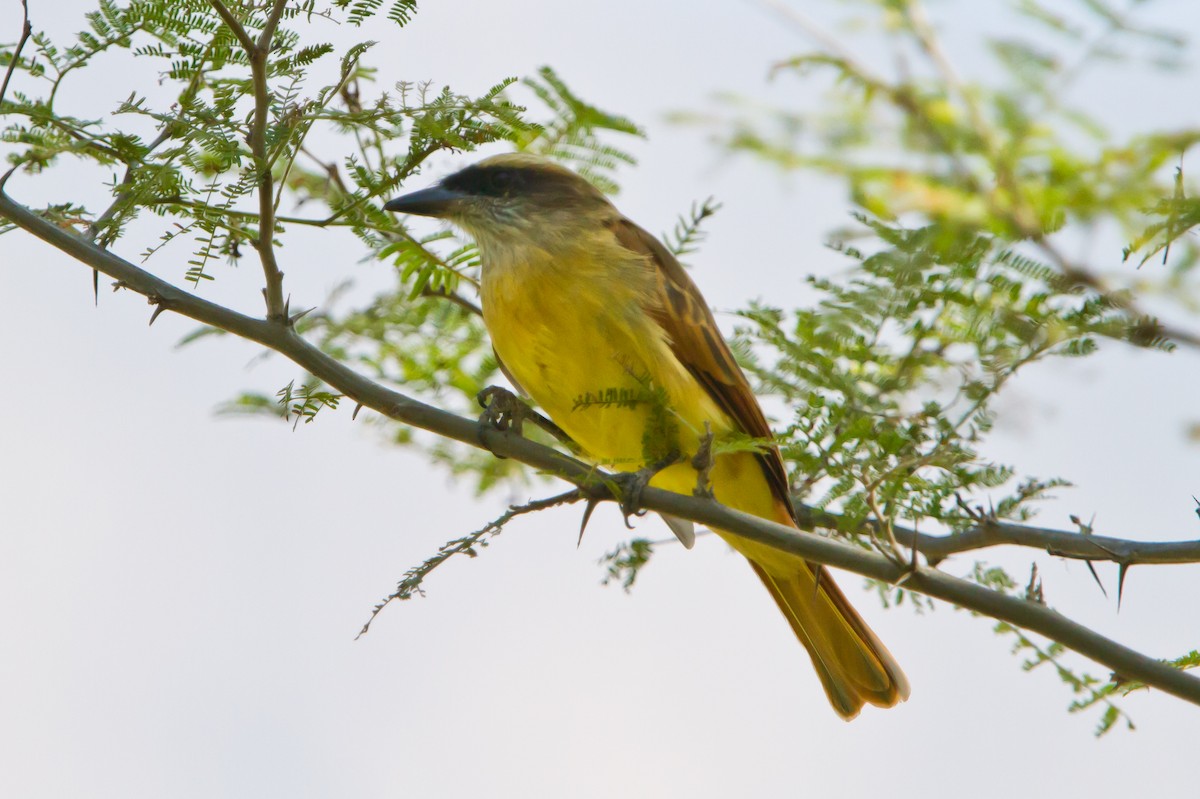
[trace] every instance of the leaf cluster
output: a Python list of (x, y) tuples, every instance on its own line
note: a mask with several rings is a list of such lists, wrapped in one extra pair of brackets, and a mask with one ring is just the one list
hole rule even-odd
[[(1071, 88), (1088, 72), (1145, 50), (1150, 69), (1174, 68), (1186, 42), (1177, 32), (1152, 29), (1101, 1), (1054, 7), (1032, 0), (1013, 3), (1014, 33), (999, 28), (982, 43), (994, 58), (998, 79), (971, 82), (958, 75), (919, 0), (872, 0), (852, 19), (858, 30), (875, 32), (892, 52), (896, 75), (879, 73), (849, 47), (796, 18), (824, 48), (776, 64), (776, 75), (828, 80), (821, 105), (746, 113), (738, 98), (723, 98), (730, 115), (707, 119), (726, 148), (755, 156), (782, 169), (815, 171), (841, 180), (858, 211), (829, 243), (850, 265), (842, 279), (810, 278), (815, 304), (792, 311), (757, 304), (744, 312), (736, 350), (764, 394), (791, 410), (790, 424), (779, 438), (794, 475), (797, 500), (836, 512), (841, 533), (886, 552), (896, 549), (891, 525), (953, 532), (990, 520), (1024, 520), (1062, 479), (1024, 476), (1016, 466), (990, 461), (984, 449), (1001, 392), (1018, 374), (1037, 362), (1092, 355), (1106, 341), (1159, 350), (1197, 343), (1196, 335), (1168, 326), (1141, 309), (1146, 297), (1191, 309), (1200, 291), (1195, 277), (1197, 208), (1181, 162), (1200, 140), (1200, 130), (1157, 132), (1116, 140), (1092, 113), (1071, 104)], [(1004, 628), (1087, 697), (1077, 709), (1105, 703), (1103, 734), (1122, 715), (1093, 677), (1074, 673), (1054, 647), (1040, 649), (1018, 631)], [(1132, 243), (1103, 270), (1063, 255), (1072, 242), (1106, 236)], [(970, 574), (984, 586), (1007, 592), (1017, 583), (1001, 569), (977, 564)], [(1152, 274), (1131, 269), (1161, 252), (1165, 267)], [(903, 588), (878, 586), (886, 602), (904, 602)]]
[[(1200, 219), (1181, 160), (1200, 140), (1200, 130), (1170, 131), (1115, 141), (1095, 118), (1068, 103), (1069, 87), (1088, 69), (1148, 41), (1152, 59), (1171, 61), (1183, 46), (1177, 34), (1146, 29), (1100, 0), (1083, 1), (1073, 16), (1033, 0), (1016, 2), (1015, 11), (1037, 36), (992, 36), (986, 42), (1005, 78), (998, 84), (967, 83), (956, 74), (916, 0), (868, 0), (907, 72), (881, 76), (839, 46), (782, 62), (777, 73), (829, 76), (829, 95), (818, 110), (788, 108), (718, 121), (723, 144), (786, 169), (810, 169), (841, 178), (859, 211), (829, 245), (847, 269), (840, 278), (809, 278), (815, 302), (793, 311), (758, 303), (743, 311), (733, 347), (763, 396), (788, 410), (778, 442), (792, 472), (797, 501), (837, 514), (839, 534), (899, 557), (894, 525), (957, 531), (987, 520), (1024, 520), (1063, 479), (1032, 477), (985, 455), (998, 399), (1018, 374), (1040, 361), (1091, 356), (1105, 341), (1163, 350), (1191, 340), (1141, 310), (1143, 296), (1193, 298), (1199, 250), (1189, 235)], [(285, 319), (342, 363), (454, 411), (477, 414), (476, 396), (501, 377), (472, 294), (480, 266), (475, 245), (449, 230), (420, 234), (379, 207), (438, 154), (495, 146), (535, 152), (567, 162), (607, 192), (618, 191), (617, 173), (635, 160), (618, 142), (641, 133), (633, 122), (583, 100), (549, 67), (522, 82), (508, 76), (477, 95), (415, 80), (380, 89), (364, 41), (339, 54), (314, 22), (366, 23), (381, 13), (402, 28), (416, 11), (413, 0), (354, 0), (222, 3), (215, 0), (102, 0), (83, 31), (65, 45), (36, 32), (29, 54), (0, 48), (0, 62), (19, 78), (0, 103), (0, 138), (15, 171), (88, 166), (112, 176), (103, 208), (80, 202), (49, 205), (40, 214), (109, 248), (139, 219), (156, 224), (159, 237), (142, 256), (185, 243), (191, 253), (178, 276), (201, 290), (249, 252), (264, 258), (289, 231), (302, 227), (335, 231), (391, 270), (391, 285), (361, 305), (349, 306), (350, 283), (340, 286), (319, 310)], [(113, 114), (98, 119), (72, 113), (63, 86), (103, 55), (119, 50), (147, 65), (148, 81), (113, 101)], [(517, 463), (392, 425), (395, 442), (421, 448), (431, 459), (484, 490), (529, 478)], [(1072, 710), (1103, 707), (1100, 733), (1124, 717), (1113, 701), (1122, 685), (1075, 673), (1060, 650), (1003, 625), (1032, 668), (1049, 662), (1079, 696)], [(311, 422), (342, 397), (307, 374), (274, 393), (247, 392), (225, 408)], [(1063, 255), (1062, 241), (1100, 231), (1125, 237), (1126, 273), (1101, 272)], [(456, 542), (405, 576), (392, 598), (415, 596), (425, 575), (452, 554), (473, 554), (531, 504)], [(607, 578), (630, 590), (654, 545), (637, 538), (605, 555)], [(681, 217), (666, 243), (680, 257), (694, 251), (717, 204), (709, 199)], [(1021, 590), (1005, 570), (977, 562), (968, 573), (977, 583), (1004, 594)], [(901, 587), (878, 585), (887, 604), (930, 605)], [(1166, 267), (1132, 280), (1127, 271), (1161, 253)], [(764, 441), (721, 441), (722, 451), (762, 447)], [(202, 329), (189, 342), (220, 333)], [(268, 48), (254, 44), (272, 30)]]
[[(510, 76), (474, 96), (428, 82), (401, 81), (382, 91), (375, 88), (376, 72), (362, 62), (374, 42), (361, 42), (337, 56), (312, 23), (339, 19), (359, 26), (380, 12), (403, 27), (416, 7), (411, 1), (350, 0), (285, 4), (266, 59), (265, 158), (256, 159), (251, 147), (257, 103), (250, 59), (235, 30), (209, 0), (141, 0), (125, 5), (103, 1), (74, 42), (63, 46), (36, 32), (31, 53), (16, 62), (20, 86), (4, 104), (0, 139), (11, 145), (7, 157), (12, 167), (34, 173), (68, 159), (124, 172), (112, 175), (110, 205), (99, 210), (75, 203), (47, 206), (40, 213), (110, 246), (142, 215), (162, 219), (159, 238), (141, 252), (144, 260), (183, 242), (191, 249), (182, 278), (197, 287), (220, 276), (215, 267), (254, 252), (261, 237), (262, 208), (254, 194), (266, 169), (279, 189), (271, 201), (271, 234), (279, 240), (293, 227), (319, 228), (352, 234), (366, 255), (393, 265), (395, 285), (361, 308), (344, 308), (335, 301), (350, 287), (340, 287), (323, 308), (297, 324), (331, 353), (356, 364), (378, 379), (401, 383), (458, 410), (469, 411), (479, 390), (500, 379), (476, 309), (462, 293), (477, 285), (478, 257), (474, 244), (449, 230), (420, 236), (380, 207), (436, 153), (466, 151), (498, 143), (564, 160), (611, 192), (617, 189), (613, 170), (634, 161), (611, 137), (641, 134), (635, 123), (585, 102), (549, 67), (523, 82)], [(154, 80), (115, 101), (114, 115), (107, 119), (78, 119), (63, 109), (60, 91), (71, 75), (112, 49), (145, 61)], [(396, 441), (424, 446), (435, 460), (487, 487), (520, 471), (486, 455), (397, 429)], [(224, 409), (311, 418), (331, 401), (310, 404), (324, 389), (304, 375), (274, 397), (250, 391)], [(248, 38), (255, 38), (267, 23), (270, 3), (240, 3), (227, 7)], [(538, 107), (533, 112), (513, 98), (522, 92)], [(308, 213), (280, 214), (284, 200)], [(198, 331), (185, 341), (199, 340), (220, 331)], [(309, 393), (295, 397), (295, 384)]]

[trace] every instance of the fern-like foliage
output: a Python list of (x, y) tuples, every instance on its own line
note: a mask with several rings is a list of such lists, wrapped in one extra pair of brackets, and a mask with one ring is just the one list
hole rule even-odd
[[(925, 70), (893, 77), (876, 74), (843, 51), (800, 54), (776, 71), (832, 74), (830, 99), (817, 110), (782, 109), (767, 118), (734, 115), (719, 132), (726, 145), (786, 169), (812, 169), (843, 180), (857, 212), (829, 245), (848, 269), (842, 278), (810, 278), (814, 302), (796, 310), (758, 303), (743, 311), (732, 347), (768, 402), (787, 409), (777, 438), (793, 475), (796, 501), (837, 515), (838, 535), (886, 551), (894, 524), (958, 531), (987, 520), (1024, 520), (1064, 479), (1035, 477), (984, 455), (997, 398), (1027, 366), (1053, 359), (1087, 357), (1109, 342), (1168, 351), (1179, 337), (1138, 305), (1146, 284), (1166, 300), (1193, 297), (1200, 209), (1182, 160), (1200, 138), (1192, 129), (1114, 142), (1093, 118), (1063, 101), (1062, 88), (1112, 40), (1150, 41), (1162, 59), (1182, 49), (1176, 33), (1144, 30), (1099, 2), (1083, 2), (1091, 33), (1044, 3), (1022, 0), (1017, 10), (1045, 39), (993, 38), (985, 43), (1007, 77), (1002, 86), (965, 85), (943, 65), (931, 32), (906, 0), (873, 3), (905, 56), (923, 53)], [(39, 210), (44, 217), (113, 248), (139, 219), (159, 224), (159, 236), (141, 254), (160, 263), (164, 248), (187, 245), (190, 255), (167, 266), (197, 291), (221, 277), (223, 266), (300, 226), (326, 230), (392, 273), (391, 286), (359, 307), (348, 307), (344, 285), (320, 309), (292, 321), (299, 332), (354, 368), (456, 412), (474, 414), (478, 392), (501, 378), (475, 302), (480, 264), (476, 248), (452, 230), (420, 235), (380, 207), (441, 153), (467, 153), (486, 146), (534, 152), (567, 163), (607, 192), (617, 192), (620, 170), (635, 162), (624, 143), (642, 133), (635, 122), (585, 101), (549, 66), (523, 81), (507, 76), (476, 95), (426, 81), (377, 86), (370, 41), (339, 52), (319, 35), (329, 20), (360, 26), (381, 16), (403, 28), (416, 12), (416, 0), (293, 0), (287, 3), (227, 3), (236, 25), (203, 0), (101, 0), (80, 34), (60, 43), (36, 31), (26, 52), (0, 47), (0, 62), (15, 78), (0, 107), (0, 138), (14, 171), (88, 167), (111, 176), (111, 195), (101, 209), (63, 201)], [(1002, 625), (1031, 669), (1052, 666), (1075, 693), (1072, 710), (1100, 709), (1100, 733), (1127, 719), (1116, 702), (1129, 687), (1079, 674), (1059, 648)], [(103, 119), (72, 114), (61, 87), (107, 54), (124, 54), (146, 65), (146, 84), (121, 89)], [(483, 490), (531, 478), (518, 464), (388, 424), (388, 434)], [(224, 409), (308, 422), (337, 409), (341, 398), (307, 374), (275, 392), (245, 392)], [(1064, 256), (1055, 237), (1104, 226), (1126, 235), (1126, 258), (1146, 268), (1137, 281), (1096, 273)], [(720, 207), (710, 199), (684, 214), (665, 242), (681, 258), (700, 246), (704, 222)], [(637, 539), (608, 553), (608, 580), (631, 588), (654, 545)], [(397, 598), (414, 595), (426, 573), (452, 553), (472, 554), (503, 525), (501, 521), (454, 543), (405, 577)], [(968, 576), (993, 591), (1019, 593), (1019, 583), (1003, 570), (979, 561)], [(899, 587), (878, 585), (885, 602), (927, 608), (929, 603)], [(244, 46), (279, 21), (268, 49)], [(762, 447), (762, 441), (728, 440), (722, 451)], [(1145, 278), (1160, 253), (1166, 268)], [(1064, 40), (1068, 59), (1045, 42)], [(193, 342), (218, 334), (206, 329), (187, 338)], [(1196, 666), (1195, 652), (1176, 665)]]
[[(354, 25), (360, 25), (379, 12), (385, 4), (385, 0), (334, 0), (334, 6), (347, 11), (346, 21)], [(416, 0), (391, 0), (386, 13), (386, 18), (400, 26), (405, 26), (416, 12), (417, 8)]]
[[(1199, 339), (1185, 327), (1179, 336), (1141, 307), (1145, 298), (1186, 311), (1196, 307), (1197, 203), (1187, 181), (1186, 161), (1200, 140), (1195, 128), (1115, 140), (1087, 109), (1072, 106), (1069, 89), (1098, 61), (1152, 51), (1152, 69), (1172, 67), (1187, 44), (1177, 31), (1150, 28), (1107, 3), (1089, 2), (1067, 7), (1030, 0), (1013, 5), (1022, 22), (1022, 36), (986, 36), (981, 44), (994, 58), (998, 80), (974, 83), (957, 74), (919, 4), (902, 1), (865, 4), (852, 21), (859, 30), (873, 30), (895, 51), (896, 75), (874, 67), (887, 59), (859, 58), (849, 37), (776, 64), (776, 75), (827, 81), (828, 91), (819, 106), (746, 113), (733, 97), (715, 132), (727, 147), (787, 170), (812, 170), (841, 181), (858, 212), (831, 240), (850, 268), (845, 280), (811, 279), (817, 304), (793, 311), (761, 305), (749, 308), (735, 348), (765, 393), (793, 410), (782, 447), (793, 468), (799, 500), (840, 514), (844, 533), (878, 546), (862, 529), (887, 530), (892, 523), (954, 531), (991, 519), (1026, 520), (1039, 500), (1065, 481), (1033, 478), (983, 455), (996, 400), (1012, 379), (1034, 362), (1089, 356), (1111, 342), (1164, 351)], [(1103, 707), (1102, 733), (1124, 717), (1097, 679), (1078, 673), (1058, 649), (1005, 627), (1036, 665), (1051, 663), (1080, 699), (1071, 709)], [(1066, 255), (1072, 242), (1116, 233), (1131, 242), (1124, 253), (1129, 269), (1101, 269)], [(993, 590), (1013, 591), (1017, 582), (1001, 570), (977, 564), (972, 577)], [(906, 602), (904, 591), (880, 586), (887, 602)], [(1160, 254), (1162, 267), (1151, 272), (1151, 259)]]

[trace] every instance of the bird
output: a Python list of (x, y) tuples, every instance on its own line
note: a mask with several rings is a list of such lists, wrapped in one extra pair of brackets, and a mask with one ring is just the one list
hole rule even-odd
[[(480, 299), (483, 319), (503, 374), (575, 442), (589, 461), (621, 472), (643, 473), (655, 464), (650, 486), (691, 495), (704, 468), (712, 495), (723, 505), (798, 529), (785, 464), (776, 445), (720, 451), (703, 467), (694, 460), (704, 441), (742, 435), (770, 443), (772, 431), (748, 381), (731, 352), (695, 282), (663, 243), (627, 218), (585, 177), (545, 157), (517, 152), (491, 156), (446, 176), (434, 185), (387, 201), (386, 211), (440, 219), (458, 227), (475, 240), (481, 258)], [(867, 704), (887, 708), (907, 699), (911, 690), (903, 671), (821, 565), (718, 528), (714, 531), (748, 561), (810, 657), (833, 710), (849, 721)], [(690, 522), (667, 518), (668, 524), (689, 548), (694, 537)]]

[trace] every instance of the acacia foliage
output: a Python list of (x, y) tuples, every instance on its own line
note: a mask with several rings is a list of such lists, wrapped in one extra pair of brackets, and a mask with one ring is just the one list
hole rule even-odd
[[(1200, 137), (1197, 131), (1158, 132), (1115, 143), (1089, 115), (1066, 104), (1067, 88), (1095, 59), (1121, 54), (1123, 41), (1152, 42), (1159, 61), (1183, 47), (1177, 34), (1143, 30), (1097, 0), (1087, 0), (1072, 18), (1027, 0), (1012, 5), (1036, 30), (1033, 39), (990, 38), (1003, 80), (993, 86), (965, 82), (954, 73), (918, 3), (882, 1), (865, 5), (883, 24), (885, 41), (925, 69), (893, 77), (876, 73), (837, 45), (778, 64), (778, 73), (830, 73), (835, 79), (820, 110), (787, 108), (747, 117), (734, 103), (714, 123), (724, 145), (789, 169), (814, 169), (843, 179), (855, 209), (854, 223), (831, 235), (831, 245), (851, 266), (841, 279), (810, 278), (817, 299), (810, 307), (784, 310), (759, 303), (745, 310), (734, 348), (764, 394), (792, 410), (778, 436), (801, 504), (833, 513), (838, 535), (891, 553), (896, 523), (954, 532), (983, 520), (1027, 520), (1037, 499), (1065, 481), (988, 460), (983, 450), (996, 398), (1022, 369), (1045, 359), (1088, 357), (1106, 340), (1161, 350), (1195, 342), (1185, 329), (1165, 325), (1142, 310), (1145, 294), (1194, 299), (1196, 248), (1186, 234), (1200, 219), (1178, 162)], [(28, 173), (85, 163), (112, 171), (111, 194), (102, 208), (65, 200), (39, 209), (43, 216), (115, 248), (137, 219), (157, 221), (161, 235), (140, 254), (199, 291), (260, 245), (264, 223), (276, 241), (302, 226), (353, 237), (363, 253), (393, 267), (394, 287), (355, 308), (337, 291), (320, 309), (295, 320), (297, 329), (336, 358), (451, 409), (473, 413), (478, 390), (501, 379), (473, 298), (480, 263), (474, 246), (450, 230), (420, 237), (379, 207), (438, 153), (498, 145), (545, 154), (566, 162), (612, 193), (621, 167), (633, 164), (621, 138), (640, 134), (635, 123), (587, 103), (550, 68), (522, 81), (506, 76), (478, 96), (419, 81), (380, 86), (367, 40), (340, 52), (319, 37), (322, 17), (406, 26), (416, 9), (411, 1), (358, 0), (220, 3), (195, 0), (102, 1), (74, 40), (59, 43), (36, 31), (27, 48), (0, 50), (0, 63), (15, 76), (0, 108), (9, 164)], [(63, 85), (113, 54), (147, 63), (147, 84), (118, 99), (111, 115), (95, 119), (64, 107)], [(392, 436), (484, 490), (530, 478), (518, 464), (394, 425)], [(1105, 226), (1121, 231), (1131, 262), (1166, 261), (1154, 280), (1134, 284), (1063, 256), (1063, 237)], [(225, 405), (229, 411), (268, 413), (307, 423), (338, 407), (340, 396), (302, 374), (274, 394), (249, 392)], [(1051, 662), (1078, 696), (1074, 708), (1102, 705), (1102, 732), (1122, 717), (1113, 700), (1126, 686), (1077, 673), (1056, 648), (1002, 624), (1032, 665)], [(634, 540), (607, 559), (608, 578), (629, 588), (654, 551), (648, 541)], [(680, 255), (695, 249), (715, 205), (705, 202), (683, 216), (668, 242)], [(1013, 576), (978, 561), (965, 574), (995, 591), (1022, 591)], [(275, 18), (280, 23), (263, 58), (260, 83), (242, 37), (254, 42)], [(886, 603), (928, 605), (902, 588), (880, 585)], [(181, 269), (160, 253), (185, 241), (191, 254)], [(263, 207), (256, 196), (268, 172), (279, 190)], [(222, 333), (206, 328), (187, 341)]]
[[(797, 478), (797, 499), (839, 513), (843, 532), (860, 530), (867, 521), (957, 532), (987, 520), (1028, 520), (1035, 502), (1066, 479), (1025, 474), (1018, 465), (993, 463), (984, 454), (996, 399), (1018, 374), (1037, 362), (1094, 355), (1105, 342), (1163, 351), (1199, 345), (1193, 315), (1198, 296), (1197, 201), (1184, 169), (1200, 129), (1153, 130), (1117, 139), (1090, 110), (1072, 103), (1074, 86), (1115, 62), (1153, 74), (1182, 68), (1187, 42), (1178, 30), (1157, 28), (1100, 0), (1055, 5), (1023, 0), (987, 9), (992, 30), (971, 43), (993, 57), (985, 80), (970, 80), (952, 63), (938, 29), (918, 0), (871, 0), (845, 14), (845, 35), (831, 36), (798, 11), (782, 14), (815, 44), (813, 49), (774, 65), (775, 78), (825, 82), (820, 104), (760, 110), (727, 95), (714, 114), (681, 113), (681, 120), (710, 126), (722, 147), (791, 171), (815, 172), (839, 180), (855, 208), (851, 223), (831, 233), (828, 245), (851, 264), (844, 279), (809, 278), (819, 298), (811, 307), (788, 310), (758, 304), (744, 311), (739, 348), (764, 394), (780, 396), (793, 411), (782, 446)], [(1000, 623), (1031, 669), (1050, 662), (1077, 697), (1071, 710), (1102, 706), (1099, 734), (1125, 717), (1111, 699), (1129, 686), (1078, 672), (1057, 646)], [(998, 567), (976, 562), (972, 576), (997, 591), (1041, 593)], [(1091, 263), (1066, 255), (1095, 240), (1126, 241)], [(878, 586), (887, 601), (921, 600), (896, 587)], [(1150, 306), (1172, 317), (1165, 322), (1146, 310)]]

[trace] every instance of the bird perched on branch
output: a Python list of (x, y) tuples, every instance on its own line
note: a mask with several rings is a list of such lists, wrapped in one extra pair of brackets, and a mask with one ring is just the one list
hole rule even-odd
[[(693, 457), (707, 434), (770, 439), (772, 430), (694, 282), (662, 243), (625, 217), (588, 180), (548, 160), (523, 153), (490, 157), (449, 176), (435, 186), (389, 201), (386, 210), (444, 219), (463, 229), (477, 242), (482, 260), (481, 293), (483, 318), (505, 374), (597, 463), (629, 473), (662, 464), (649, 485), (691, 495), (701, 467)], [(908, 698), (909, 687), (903, 672), (820, 565), (722, 530), (714, 530), (748, 560), (810, 656), (833, 708), (846, 719), (855, 717), (865, 703), (886, 707)], [(725, 505), (784, 525), (796, 526), (785, 467), (778, 449), (769, 445), (752, 452), (737, 448), (715, 455), (706, 468), (714, 498)], [(667, 520), (686, 545), (691, 543), (690, 522)]]

